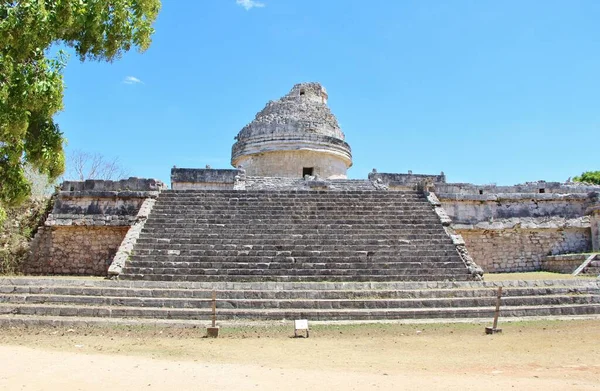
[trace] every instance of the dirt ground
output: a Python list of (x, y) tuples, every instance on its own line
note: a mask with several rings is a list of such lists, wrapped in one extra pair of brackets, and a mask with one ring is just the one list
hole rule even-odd
[(100, 390), (113, 389), (136, 390), (209, 390), (362, 389), (527, 390), (600, 390), (600, 320), (579, 321), (545, 321), (503, 324), (503, 334), (485, 336), (482, 324), (447, 324), (411, 325), (389, 324), (353, 325), (320, 325), (313, 327), (310, 338), (294, 338), (291, 324), (267, 327), (224, 328), (219, 339), (206, 339), (204, 329), (163, 329), (126, 327), (65, 329), (59, 328), (9, 328), (0, 330), (0, 390)]

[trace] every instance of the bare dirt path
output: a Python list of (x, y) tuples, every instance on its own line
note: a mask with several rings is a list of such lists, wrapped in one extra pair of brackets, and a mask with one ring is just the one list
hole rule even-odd
[(204, 331), (119, 328), (71, 329), (0, 329), (0, 390), (94, 390), (119, 389), (129, 390), (218, 389), (244, 390), (323, 389), (371, 389), (518, 390), (600, 390), (600, 321), (585, 321), (516, 323), (503, 325), (503, 335), (485, 336), (481, 325), (408, 325), (318, 326), (309, 339), (290, 339), (290, 327), (225, 329), (221, 339), (213, 340), (200, 338)]

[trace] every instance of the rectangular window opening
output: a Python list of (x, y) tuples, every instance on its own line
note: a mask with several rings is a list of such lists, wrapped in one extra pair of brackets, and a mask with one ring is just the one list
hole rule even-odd
[(305, 175), (313, 176), (314, 167), (303, 167), (302, 176), (303, 177), (307, 176)]
[(483, 195), (483, 190), (479, 190), (479, 194), (482, 195)]
[(543, 189), (539, 189), (539, 193), (545, 193), (545, 189), (541, 188)]

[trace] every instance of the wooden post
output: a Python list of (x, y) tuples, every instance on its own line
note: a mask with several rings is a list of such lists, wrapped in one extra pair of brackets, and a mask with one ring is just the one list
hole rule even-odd
[(214, 289), (212, 292), (212, 327), (207, 327), (207, 337), (215, 338), (218, 337), (219, 332), (219, 328), (216, 324), (216, 292)]
[(486, 334), (493, 334), (502, 332), (502, 329), (498, 329), (497, 327), (500, 310), (502, 291), (502, 287), (500, 286), (497, 291), (497, 296), (493, 325), (492, 327), (486, 327), (485, 332), (486, 330)]
[[(216, 292), (213, 288), (213, 327), (217, 327), (217, 290)], [(495, 328), (495, 325), (494, 326)]]

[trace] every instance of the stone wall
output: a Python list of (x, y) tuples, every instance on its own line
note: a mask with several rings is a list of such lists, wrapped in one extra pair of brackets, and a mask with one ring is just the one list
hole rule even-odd
[[(59, 197), (55, 202), (52, 213), (51, 220), (72, 219), (76, 225), (76, 219), (90, 220), (100, 216), (103, 220), (107, 216), (121, 217), (125, 219), (129, 216), (134, 215), (142, 204), (145, 194), (141, 194), (128, 192), (87, 192), (61, 192)], [(69, 223), (64, 223), (61, 225), (69, 225)]]
[[(472, 257), (486, 272), (508, 272), (541, 270), (541, 261), (545, 256), (589, 251), (592, 247), (593, 230), (591, 228), (593, 216), (590, 216), (590, 206), (593, 205), (599, 187), (576, 184), (565, 184), (541, 182), (534, 182), (521, 185), (509, 186), (479, 186), (468, 184), (435, 184), (436, 193), (452, 222), (452, 227), (462, 235)], [(506, 193), (492, 193), (499, 190)]]
[(559, 273), (570, 274), (574, 273), (578, 268), (591, 254), (587, 254), (583, 253), (581, 254), (572, 254), (549, 256), (545, 257), (542, 261), (541, 270), (544, 271)]
[(412, 172), (406, 173), (379, 173), (374, 170), (374, 171), (368, 174), (368, 179), (373, 182), (378, 182), (387, 185), (391, 191), (395, 187), (413, 187), (423, 182), (429, 182), (432, 184), (444, 184), (446, 181), (446, 177), (443, 172), (439, 175), (417, 174), (413, 174)]
[(525, 193), (532, 194), (538, 193), (539, 194), (553, 193), (560, 194), (586, 194), (592, 192), (596, 192), (600, 191), (600, 186), (591, 185), (574, 182), (561, 183), (557, 182), (535, 181), (537, 182), (527, 182), (523, 184), (519, 184), (510, 186), (498, 186), (494, 184), (478, 185), (467, 183), (436, 183), (435, 188), (435, 192), (440, 194), (444, 193), (451, 194), (474, 194), (487, 195), (510, 194), (521, 194)]
[(313, 167), (313, 175), (326, 179), (341, 179), (346, 178), (347, 161), (339, 156), (323, 151), (308, 150), (300, 149), (301, 150), (277, 152), (267, 152), (243, 156), (237, 161), (245, 170), (247, 175), (252, 176), (275, 177), (303, 178), (303, 168)]
[(129, 228), (128, 226), (56, 226), (52, 227), (41, 227), (31, 245), (32, 256), (22, 265), (22, 271), (27, 274), (76, 275), (84, 275), (105, 276), (109, 266), (114, 256)]
[(546, 256), (550, 255), (590, 251), (590, 230), (585, 228), (568, 228), (566, 229), (507, 229), (497, 230), (459, 229), (455, 230), (462, 236), (471, 255), (477, 264), (487, 272), (516, 272), (541, 270), (542, 259)]
[(93, 191), (95, 192), (110, 191), (118, 191), (122, 192), (127, 191), (151, 192), (164, 190), (166, 187), (161, 181), (154, 179), (132, 177), (116, 181), (108, 180), (96, 180), (74, 181), (64, 181), (61, 185), (61, 192)]
[(598, 202), (598, 197), (596, 197), (593, 204), (590, 206), (586, 212), (589, 216), (591, 229), (592, 241), (592, 249), (596, 252), (600, 252), (600, 202)]
[(234, 185), (237, 177), (243, 176), (243, 171), (235, 169), (200, 169), (178, 168), (171, 169), (171, 188), (174, 190), (223, 190), (234, 189)]
[(482, 194), (452, 194), (436, 192), (447, 213), (452, 219), (454, 223), (462, 228), (466, 225), (475, 226), (474, 228), (500, 228), (509, 227), (514, 223), (523, 224), (527, 222), (533, 225), (545, 225), (549, 227), (573, 220), (573, 225), (578, 221), (584, 225), (589, 226), (589, 218), (584, 216), (592, 198), (586, 193), (580, 194), (552, 194), (526, 193)]

